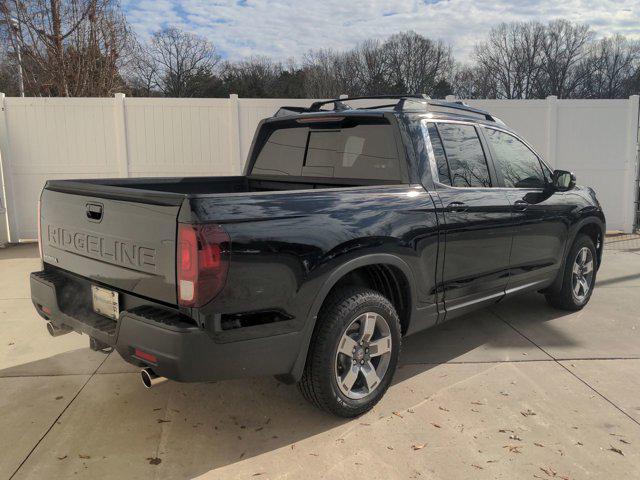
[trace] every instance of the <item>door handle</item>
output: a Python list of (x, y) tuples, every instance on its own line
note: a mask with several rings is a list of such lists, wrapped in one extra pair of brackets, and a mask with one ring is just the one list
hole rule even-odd
[(465, 212), (468, 208), (466, 204), (462, 202), (455, 201), (450, 203), (449, 203), (445, 209), (449, 212)]
[(520, 200), (514, 202), (513, 209), (517, 211), (523, 211), (527, 210), (529, 204), (526, 201)]

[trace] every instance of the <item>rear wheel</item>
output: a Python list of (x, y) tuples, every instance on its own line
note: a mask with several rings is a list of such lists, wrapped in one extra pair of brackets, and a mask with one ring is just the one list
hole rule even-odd
[(596, 276), (596, 265), (597, 257), (595, 247), (590, 237), (581, 234), (576, 239), (570, 251), (565, 264), (563, 283), (562, 289), (558, 292), (551, 292), (546, 294), (547, 301), (554, 307), (566, 310), (574, 311), (582, 309), (588, 302), (592, 294)]
[(382, 397), (390, 384), (397, 365), (401, 341), (401, 333), (399, 319), (393, 305), (378, 292), (361, 288), (355, 288), (342, 292), (337, 292), (328, 298), (320, 313), (302, 378), (299, 387), (304, 397), (319, 408), (343, 417), (354, 417), (371, 409)]

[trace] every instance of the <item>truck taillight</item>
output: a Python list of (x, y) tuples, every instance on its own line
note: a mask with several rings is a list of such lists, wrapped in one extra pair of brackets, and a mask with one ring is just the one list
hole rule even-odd
[(178, 301), (181, 306), (194, 307), (199, 307), (209, 302), (221, 291), (225, 283), (228, 269), (229, 259), (230, 240), (228, 235), (222, 227), (217, 225), (202, 225), (178, 224), (177, 264)]
[(43, 249), (42, 238), (41, 215), (41, 201), (39, 198), (37, 205), (37, 238), (40, 258), (42, 261), (43, 257)]

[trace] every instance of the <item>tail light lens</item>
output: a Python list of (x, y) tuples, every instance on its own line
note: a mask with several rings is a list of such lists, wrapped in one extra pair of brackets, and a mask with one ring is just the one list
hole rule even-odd
[(177, 266), (178, 301), (181, 306), (190, 307), (199, 307), (209, 302), (221, 291), (225, 283), (228, 270), (230, 239), (225, 230), (220, 225), (202, 225), (178, 224)]
[(42, 261), (43, 255), (42, 232), (41, 221), (41, 200), (38, 200), (37, 207), (37, 238), (40, 258)]

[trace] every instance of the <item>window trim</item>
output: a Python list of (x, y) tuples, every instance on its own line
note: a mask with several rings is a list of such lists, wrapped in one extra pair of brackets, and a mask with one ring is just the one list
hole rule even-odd
[[(484, 137), (484, 133), (480, 128), (481, 124), (471, 121), (447, 119), (421, 118), (421, 128), (425, 142), (428, 143), (427, 150), (433, 183), (436, 189), (457, 189), (466, 191), (473, 190), (480, 190), (500, 188), (499, 183), (493, 163), (493, 158)], [(468, 125), (474, 127), (484, 155), (489, 175), (491, 186), (487, 187), (482, 186), (472, 187), (459, 187), (440, 182), (440, 180), (430, 135), (428, 131), (427, 123), (440, 124), (457, 124)], [(446, 153), (446, 149), (442, 142), (447, 160), (447, 165), (450, 170)], [(436, 126), (441, 139), (442, 137), (436, 124)]]

